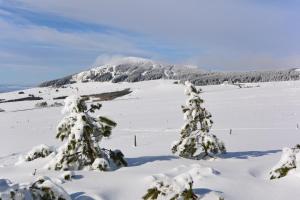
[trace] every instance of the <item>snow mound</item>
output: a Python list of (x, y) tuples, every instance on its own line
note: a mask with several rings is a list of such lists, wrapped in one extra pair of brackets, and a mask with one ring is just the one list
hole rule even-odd
[(192, 177), (199, 178), (212, 176), (219, 175), (220, 173), (214, 169), (210, 167), (204, 167), (199, 164), (193, 164), (192, 167), (192, 169), (188, 172)]

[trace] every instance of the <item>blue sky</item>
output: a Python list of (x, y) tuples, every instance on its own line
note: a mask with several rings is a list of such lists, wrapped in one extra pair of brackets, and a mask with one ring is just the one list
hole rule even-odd
[(300, 1), (258, 0), (160, 0), (104, 0), (0, 0), (0, 84), (36, 84), (42, 81), (60, 77), (89, 68), (101, 57), (120, 56), (135, 56), (144, 57), (171, 63), (180, 63), (193, 64), (206, 69), (228, 71), (237, 70), (276, 69), (283, 68), (300, 67), (300, 29), (299, 25), (300, 17)]

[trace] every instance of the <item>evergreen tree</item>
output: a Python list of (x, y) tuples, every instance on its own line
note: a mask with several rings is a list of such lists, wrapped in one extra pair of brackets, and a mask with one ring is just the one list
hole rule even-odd
[(213, 121), (211, 119), (211, 115), (203, 106), (203, 100), (199, 95), (202, 91), (197, 89), (194, 85), (187, 81), (185, 84), (186, 86), (185, 93), (188, 97), (187, 101), (185, 106), (182, 106), (182, 110), (184, 114), (185, 123), (181, 130), (181, 136), (180, 140), (175, 143), (172, 148), (172, 152), (179, 155), (179, 156), (187, 158), (200, 159), (217, 154), (226, 152), (225, 146), (215, 135), (210, 133)]
[(88, 108), (85, 102), (87, 98), (72, 96), (65, 99), (65, 105), (63, 112), (67, 114), (59, 124), (58, 127), (58, 132), (56, 137), (62, 141), (66, 141), (64, 145), (59, 148), (57, 153), (53, 159), (49, 164), (49, 169), (62, 170), (72, 170), (91, 169), (105, 171), (112, 170), (122, 166), (126, 166), (127, 164), (121, 151), (117, 150), (114, 151), (100, 148), (99, 144), (102, 138), (110, 136), (113, 128), (117, 125), (114, 121), (102, 116), (95, 118), (89, 114), (93, 113), (101, 108), (101, 104), (92, 105)]

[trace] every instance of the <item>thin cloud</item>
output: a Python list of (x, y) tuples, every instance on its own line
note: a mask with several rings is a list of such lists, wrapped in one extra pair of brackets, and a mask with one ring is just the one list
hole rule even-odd
[[(50, 13), (80, 21), (98, 24), (102, 24), (148, 35), (178, 46), (190, 47), (190, 49), (199, 49), (190, 57), (197, 56), (202, 57), (208, 52), (218, 55), (221, 51), (223, 57), (230, 58), (230, 52), (239, 53), (245, 56), (250, 54), (256, 56), (258, 61), (262, 54), (270, 54), (275, 60), (287, 57), (292, 54), (299, 54), (300, 50), (298, 37), (300, 30), (297, 26), (299, 19), (300, 4), (295, 1), (285, 1), (281, 3), (278, 1), (263, 1), (207, 0), (202, 1), (194, 0), (183, 1), (175, 0), (166, 0), (162, 1), (158, 0), (149, 1), (145, 0), (126, 0), (122, 1), (110, 0), (91, 0), (87, 1), (73, 0), (47, 0), (43, 1), (35, 0), (23, 0), (22, 8), (37, 10)], [(223, 66), (230, 68), (232, 62), (235, 58), (231, 57), (231, 61), (227, 62), (224, 61)], [(240, 63), (244, 66), (248, 66), (247, 63)]]

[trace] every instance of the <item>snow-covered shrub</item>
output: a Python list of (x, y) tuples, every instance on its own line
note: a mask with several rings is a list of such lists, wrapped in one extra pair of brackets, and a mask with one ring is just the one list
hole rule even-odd
[(151, 186), (143, 197), (144, 200), (196, 200), (200, 199), (193, 191), (193, 182), (192, 178), (189, 174), (185, 173), (179, 175), (174, 178), (170, 178), (165, 176), (161, 178), (154, 180)]
[(188, 170), (180, 173), (176, 175), (171, 175), (175, 173), (173, 172), (178, 172), (179, 168), (173, 168), (172, 173), (168, 173), (168, 175), (162, 174), (155, 175), (150, 177), (151, 184), (147, 192), (143, 197), (144, 200), (190, 200), (207, 199), (206, 196), (209, 199), (221, 200), (223, 196), (219, 193), (221, 192), (213, 191), (203, 195), (197, 195), (193, 190), (193, 184), (198, 182), (202, 179), (206, 177), (214, 176), (219, 173), (213, 169), (209, 167), (205, 167), (199, 164), (192, 164)]
[(107, 159), (101, 158), (96, 158), (93, 163), (92, 165), (92, 169), (95, 170), (105, 171), (109, 171), (109, 163)]
[(33, 183), (29, 186), (29, 191), (34, 199), (37, 200), (71, 200), (71, 198), (64, 189), (53, 182), (50, 178), (46, 177), (40, 177)]
[(121, 151), (117, 149), (118, 150), (111, 151), (110, 149), (109, 154), (109, 156), (112, 161), (113, 159), (113, 163), (118, 167), (125, 166), (127, 166), (127, 163), (125, 159), (124, 160), (124, 155)]
[(89, 109), (85, 102), (88, 99), (80, 97), (72, 96), (65, 99), (65, 106), (63, 110), (66, 115), (58, 126), (58, 132), (56, 136), (59, 139), (66, 142), (59, 148), (57, 154), (51, 161), (48, 166), (49, 169), (60, 170), (70, 170), (93, 169), (104, 171), (111, 170), (127, 165), (127, 164), (122, 153), (118, 151), (117, 152), (100, 148), (99, 144), (103, 137), (110, 137), (112, 130), (116, 125), (115, 122), (105, 117), (100, 116), (96, 118), (90, 115), (90, 114), (101, 108), (102, 104), (91, 105)]
[(46, 157), (52, 153), (54, 151), (53, 148), (50, 147), (44, 144), (42, 144), (32, 148), (25, 156), (25, 161), (30, 161), (34, 160), (38, 158), (42, 158)]
[(36, 102), (35, 107), (39, 108), (43, 108), (48, 107), (48, 103), (45, 101), (41, 102), (37, 103)]
[(34, 182), (27, 185), (12, 184), (9, 180), (1, 179), (0, 180), (0, 199), (3, 200), (58, 200), (71, 200), (71, 198), (66, 192), (63, 188), (54, 183), (50, 178), (46, 177), (41, 177), (34, 181)]
[(12, 184), (9, 180), (5, 179), (0, 179), (0, 199), (3, 200), (21, 200), (25, 199), (25, 193), (24, 189), (20, 189), (20, 188), (19, 184)]
[(52, 107), (58, 107), (63, 106), (63, 104), (58, 102), (54, 102), (54, 103), (49, 106)]
[(61, 176), (61, 177), (63, 180), (67, 180), (70, 181), (75, 175), (74, 171), (65, 171)]
[(281, 178), (285, 176), (292, 170), (298, 168), (300, 168), (300, 146), (299, 144), (292, 148), (285, 148), (283, 149), (281, 158), (279, 162), (274, 166), (270, 172), (270, 179), (276, 179)]
[(127, 163), (122, 152), (119, 150), (113, 150), (115, 151), (104, 149), (102, 147), (101, 151), (102, 150), (105, 156), (102, 158), (98, 158), (93, 162), (92, 167), (93, 170), (108, 171), (119, 168), (123, 166), (127, 166)]
[(182, 106), (182, 110), (184, 114), (185, 123), (181, 130), (181, 137), (179, 141), (176, 141), (172, 147), (172, 152), (182, 157), (189, 158), (200, 159), (217, 154), (226, 152), (225, 146), (215, 135), (210, 133), (210, 130), (212, 126), (211, 114), (203, 107), (203, 101), (199, 95), (202, 90), (197, 90), (195, 86), (189, 82), (185, 82), (186, 88), (185, 93), (188, 97), (187, 101), (185, 106)]
[(6, 111), (0, 108), (0, 112), (4, 112)]

